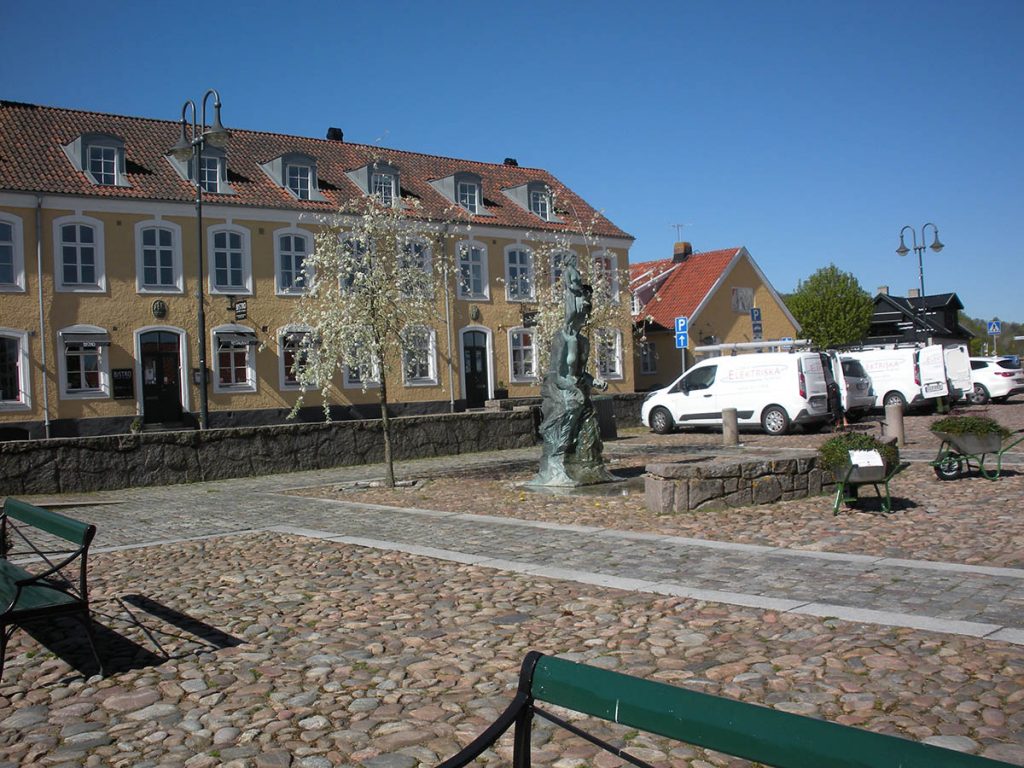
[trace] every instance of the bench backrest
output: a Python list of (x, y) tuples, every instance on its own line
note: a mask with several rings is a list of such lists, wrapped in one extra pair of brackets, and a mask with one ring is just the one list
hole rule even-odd
[(638, 678), (537, 653), (529, 691), (535, 699), (634, 728), (779, 768), (877, 768), (884, 765), (911, 768), (1009, 768), (1007, 763), (824, 721)]
[(78, 521), (56, 512), (38, 507), (16, 499), (8, 497), (4, 502), (3, 511), (7, 517), (14, 519), (50, 534), (64, 539), (82, 547), (87, 547), (97, 532), (95, 526)]

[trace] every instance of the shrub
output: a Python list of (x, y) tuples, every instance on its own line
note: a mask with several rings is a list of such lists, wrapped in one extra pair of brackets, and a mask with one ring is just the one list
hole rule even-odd
[(1010, 431), (991, 418), (979, 416), (950, 416), (932, 423), (930, 427), (931, 432), (958, 435), (971, 434), (975, 435), (998, 434), (1002, 439), (1010, 436)]
[(819, 449), (819, 459), (822, 468), (834, 472), (849, 463), (848, 451), (853, 450), (876, 450), (881, 455), (887, 473), (899, 465), (899, 450), (895, 444), (881, 441), (869, 434), (850, 432), (844, 432), (835, 435), (824, 442)]

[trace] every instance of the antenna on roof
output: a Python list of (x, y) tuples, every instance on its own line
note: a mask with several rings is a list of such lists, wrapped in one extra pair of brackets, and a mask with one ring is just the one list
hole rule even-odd
[(688, 226), (692, 226), (692, 224), (674, 224), (669, 226), (676, 228), (676, 241), (680, 241), (681, 237), (682, 229)]

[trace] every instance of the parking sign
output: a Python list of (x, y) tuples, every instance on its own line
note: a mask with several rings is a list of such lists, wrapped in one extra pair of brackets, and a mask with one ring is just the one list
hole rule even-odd
[(684, 333), (688, 332), (688, 316), (680, 316), (675, 318), (675, 333), (677, 334)]

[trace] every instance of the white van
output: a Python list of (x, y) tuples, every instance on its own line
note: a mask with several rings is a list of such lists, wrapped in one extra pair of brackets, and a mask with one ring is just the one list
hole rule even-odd
[(768, 434), (785, 434), (793, 423), (819, 427), (832, 417), (828, 409), (826, 382), (819, 354), (779, 352), (735, 355), (711, 358), (699, 362), (668, 387), (650, 393), (643, 404), (641, 414), (642, 423), (661, 435), (680, 425), (720, 425), (722, 408), (736, 408), (739, 425), (759, 425)]
[(860, 361), (871, 380), (876, 397), (875, 406), (879, 408), (894, 404), (900, 404), (905, 408), (922, 406), (931, 400), (948, 395), (943, 347), (937, 345), (927, 345), (919, 348), (911, 346), (880, 348), (867, 348), (847, 353)]

